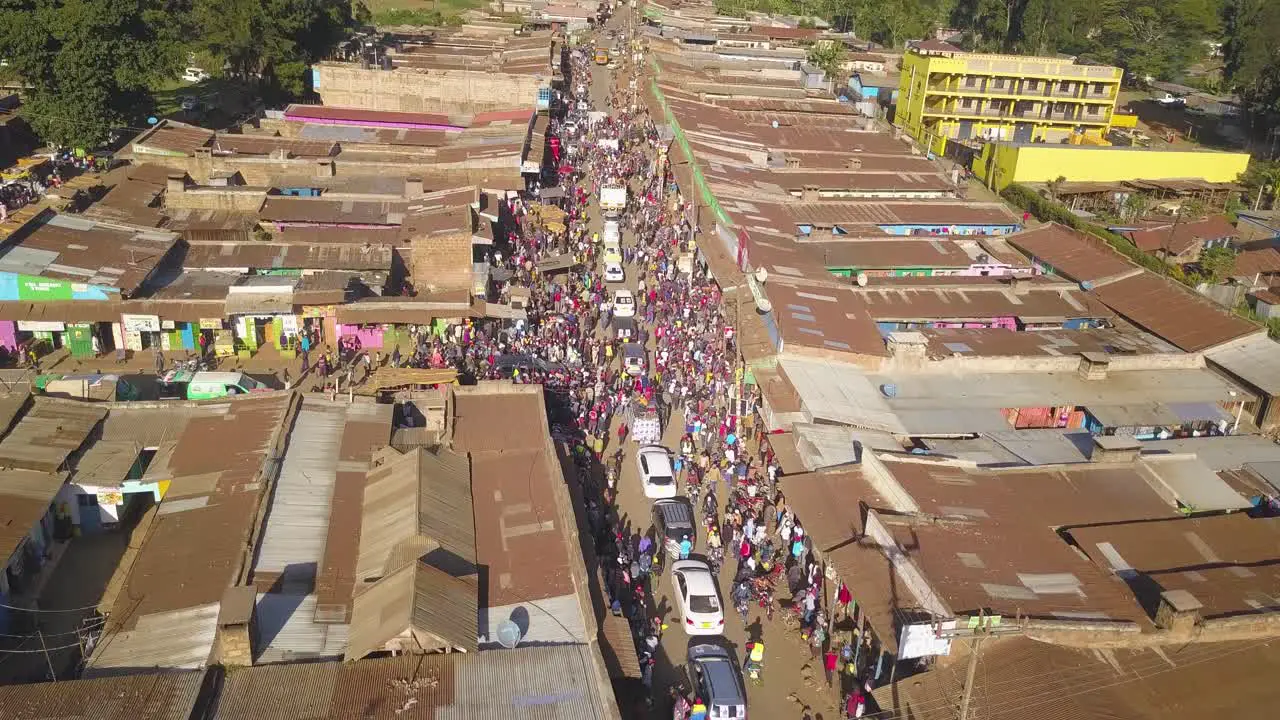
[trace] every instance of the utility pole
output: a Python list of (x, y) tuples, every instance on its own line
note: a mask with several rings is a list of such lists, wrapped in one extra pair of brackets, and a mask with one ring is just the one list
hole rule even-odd
[(973, 639), (970, 649), (970, 653), (959, 713), (959, 720), (968, 720), (970, 704), (983, 637), (977, 636)]

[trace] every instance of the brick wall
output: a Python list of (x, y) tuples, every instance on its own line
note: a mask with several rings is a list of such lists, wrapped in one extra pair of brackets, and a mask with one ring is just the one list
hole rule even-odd
[(412, 239), (411, 244), (411, 262), (410, 275), (418, 292), (437, 292), (453, 290), (470, 290), (472, 283), (472, 241), (469, 233), (455, 233)]
[(545, 78), (533, 75), (514, 75), (462, 70), (432, 71), (367, 69), (355, 64), (322, 63), (317, 65), (320, 81), (318, 91), (325, 105), (388, 111), (439, 113), (473, 113), (532, 104)]

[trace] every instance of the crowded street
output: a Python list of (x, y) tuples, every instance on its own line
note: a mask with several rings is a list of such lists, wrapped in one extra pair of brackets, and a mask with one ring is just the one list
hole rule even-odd
[[(704, 264), (680, 261), (692, 232), (685, 213), (670, 200), (670, 176), (657, 174), (660, 140), (644, 105), (635, 101), (628, 57), (615, 70), (594, 66), (588, 49), (566, 49), (565, 88), (550, 145), (557, 178), (545, 178), (509, 206), (515, 229), (491, 259), (499, 299), (528, 296), (527, 319), (512, 330), (464, 326), (448, 337), (433, 337), (413, 353), (412, 365), (457, 366), (464, 376), (545, 385), (555, 434), (574, 448), (580, 486), (611, 612), (629, 619), (647, 694), (627, 716), (699, 718), (708, 707), (687, 665), (691, 647), (707, 643), (724, 647), (740, 669), (752, 716), (776, 718), (862, 713), (862, 693), (845, 694), (857, 679), (839, 672), (857, 648), (831, 642), (821, 574), (811, 557), (803, 527), (786, 504), (771, 451), (730, 409), (741, 408), (743, 370), (734, 347), (734, 330), (722, 318), (719, 290)], [(713, 634), (694, 636), (673, 580), (672, 563), (693, 560), (689, 570), (711, 571), (718, 597), (708, 600), (719, 619)], [(678, 537), (657, 525), (656, 496), (686, 506), (690, 527)], [(668, 485), (655, 495), (636, 454), (652, 457), (656, 445), (671, 467)], [(600, 29), (597, 44), (626, 39), (626, 20), (615, 19)], [(610, 189), (625, 188), (625, 208), (602, 210)], [(709, 716), (741, 717), (745, 708), (711, 708)]]

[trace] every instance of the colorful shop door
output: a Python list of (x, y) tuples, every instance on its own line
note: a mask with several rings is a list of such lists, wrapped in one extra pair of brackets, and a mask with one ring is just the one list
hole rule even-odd
[(93, 346), (93, 325), (87, 324), (66, 324), (66, 343), (72, 356), (78, 358), (90, 358), (94, 357)]

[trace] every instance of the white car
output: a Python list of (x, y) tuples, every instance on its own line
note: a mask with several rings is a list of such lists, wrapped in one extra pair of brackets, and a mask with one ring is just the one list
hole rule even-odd
[(209, 79), (210, 76), (208, 72), (198, 67), (187, 67), (184, 72), (181, 79), (186, 82), (197, 83)]
[(683, 620), (681, 624), (687, 635), (719, 635), (723, 633), (724, 623), (724, 616), (714, 577), (706, 563), (698, 560), (680, 560), (672, 564), (673, 584), (676, 590), (676, 602)]
[(637, 450), (636, 460), (642, 487), (646, 497), (653, 499), (667, 499), (677, 497), (677, 484), (670, 453), (665, 447), (658, 445), (644, 445)]
[(625, 273), (621, 264), (614, 262), (606, 262), (604, 269), (604, 278), (606, 282), (623, 282), (625, 279)]
[(615, 291), (613, 300), (614, 310), (615, 317), (634, 317), (636, 313), (635, 300), (630, 290), (621, 289)]
[(616, 220), (605, 220), (603, 227), (603, 242), (617, 244), (621, 243), (621, 236), (620, 223)]

